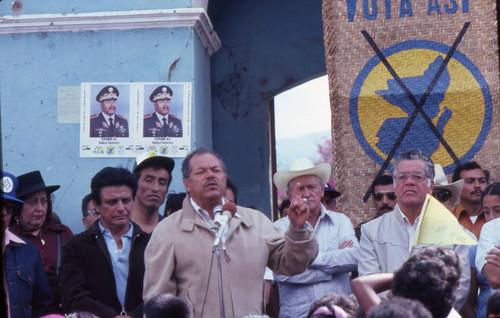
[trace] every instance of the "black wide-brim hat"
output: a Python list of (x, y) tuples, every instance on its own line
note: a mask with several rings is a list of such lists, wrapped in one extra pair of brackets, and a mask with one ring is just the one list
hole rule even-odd
[(45, 190), (49, 194), (55, 191), (61, 187), (58, 185), (46, 186), (44, 181), (41, 175), (40, 171), (32, 171), (17, 177), (19, 184), (17, 191), (17, 197), (21, 197), (40, 191)]

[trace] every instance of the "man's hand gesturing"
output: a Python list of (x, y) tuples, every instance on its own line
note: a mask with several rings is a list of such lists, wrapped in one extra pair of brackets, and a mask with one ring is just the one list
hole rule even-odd
[(306, 199), (302, 198), (300, 192), (300, 183), (297, 183), (293, 190), (292, 198), (290, 199), (291, 203), (288, 212), (288, 217), (290, 222), (290, 226), (296, 229), (304, 227), (308, 218), (309, 214), (309, 209), (306, 203)]

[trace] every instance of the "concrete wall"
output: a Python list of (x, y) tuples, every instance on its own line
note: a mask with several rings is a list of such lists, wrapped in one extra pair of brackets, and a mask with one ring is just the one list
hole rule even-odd
[[(269, 215), (271, 211), (271, 184), (268, 103), (278, 93), (326, 73), (323, 38), (321, 6), (321, 0), (302, 1), (298, 0), (252, 1), (235, 1), (213, 0), (209, 2), (209, 15), (222, 44), (221, 49), (212, 56), (212, 86), (213, 132), (214, 147), (225, 160), (230, 174), (234, 179), (238, 187), (239, 195), (238, 203), (242, 205), (252, 205)], [(304, 105), (304, 112), (308, 112), (308, 105)]]
[[(104, 166), (122, 166), (131, 169), (134, 162), (133, 158), (113, 159), (79, 158), (79, 124), (58, 124), (57, 88), (61, 86), (79, 86), (81, 82), (149, 82), (168, 81), (169, 69), (174, 61), (178, 60), (170, 75), (170, 82), (193, 82), (193, 103), (194, 125), (192, 144), (211, 147), (211, 115), (209, 81), (210, 75), (209, 55), (193, 28), (179, 27), (163, 29), (111, 30), (72, 32), (46, 32), (0, 35), (0, 96), (3, 169), (17, 175), (39, 169), (47, 185), (59, 184), (62, 188), (55, 192), (54, 209), (64, 222), (76, 233), (82, 230), (80, 206), (82, 197), (89, 192), (90, 178)], [(170, 8), (176, 6), (190, 6), (190, 1), (112, 1), (89, 3), (78, 1), (24, 1), (22, 14), (82, 12), (118, 10)], [(184, 191), (180, 170), (182, 159), (175, 159), (178, 169), (174, 170), (171, 191), (178, 192)], [(4, 1), (0, 3), (0, 15), (11, 14), (10, 2)]]

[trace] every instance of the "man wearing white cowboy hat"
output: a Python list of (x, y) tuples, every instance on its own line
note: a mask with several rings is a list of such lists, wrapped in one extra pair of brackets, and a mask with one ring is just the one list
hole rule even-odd
[(447, 208), (451, 211), (453, 207), (457, 205), (459, 201), (461, 192), (464, 184), (463, 178), (450, 184), (449, 185), (447, 178), (441, 165), (435, 163), (435, 168), (434, 187), (432, 193), (433, 196), (439, 201)]
[[(305, 202), (309, 212), (308, 223), (314, 229), (319, 245), (319, 253), (313, 263), (308, 267), (304, 273), (292, 276), (274, 275), (279, 288), (280, 313), (278, 317), (306, 317), (311, 302), (325, 295), (334, 294), (349, 295), (351, 291), (350, 287), (349, 272), (357, 269), (359, 246), (354, 234), (353, 226), (349, 218), (342, 214), (327, 210), (321, 203), (321, 199), (324, 195), (325, 183), (330, 179), (331, 167), (329, 163), (322, 163), (315, 166), (306, 157), (292, 161), (289, 170), (276, 172), (274, 176), (274, 182), (280, 191), (285, 192), (291, 201), (301, 199)], [(288, 228), (290, 222), (287, 216), (274, 223), (276, 227), (284, 231)]]

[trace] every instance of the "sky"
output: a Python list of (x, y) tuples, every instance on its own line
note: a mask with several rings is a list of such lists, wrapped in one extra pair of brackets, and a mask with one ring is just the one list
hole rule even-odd
[(276, 139), (292, 138), (323, 131), (330, 131), (331, 119), (331, 113), (329, 101), (328, 84), (328, 80), (327, 75), (315, 79), (275, 96), (275, 119)]

